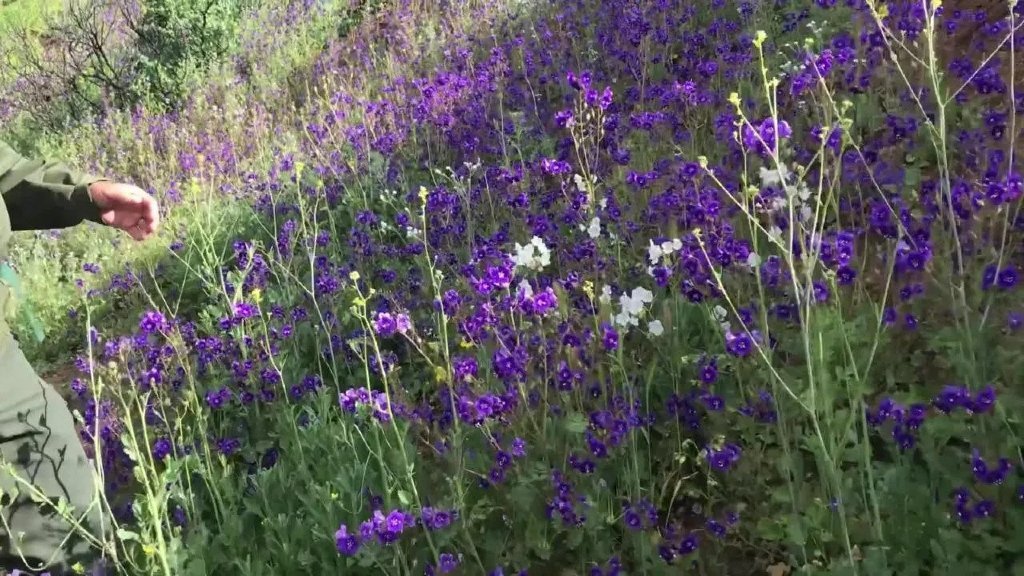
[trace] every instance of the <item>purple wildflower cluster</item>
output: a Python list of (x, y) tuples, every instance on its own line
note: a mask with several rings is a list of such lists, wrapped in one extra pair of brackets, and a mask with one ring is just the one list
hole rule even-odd
[(339, 403), (342, 410), (353, 415), (361, 408), (367, 408), (376, 420), (383, 423), (391, 421), (393, 414), (401, 416), (406, 415), (407, 411), (403, 406), (394, 404), (385, 393), (364, 388), (347, 390), (339, 396)]
[(380, 545), (390, 545), (396, 543), (405, 532), (417, 527), (431, 531), (439, 531), (447, 528), (458, 519), (457, 511), (424, 507), (419, 517), (401, 510), (392, 510), (386, 514), (380, 509), (375, 510), (370, 518), (360, 524), (358, 532), (350, 532), (347, 526), (342, 524), (335, 533), (335, 543), (339, 553), (348, 556), (354, 556), (363, 545), (375, 542)]
[(960, 410), (968, 414), (985, 414), (991, 412), (996, 400), (996, 392), (993, 386), (988, 385), (973, 394), (963, 386), (946, 385), (930, 404), (916, 403), (905, 406), (888, 397), (881, 400), (875, 408), (866, 410), (866, 420), (872, 426), (878, 428), (891, 421), (891, 437), (902, 451), (911, 449), (915, 446), (917, 433), (928, 417), (936, 414), (951, 415)]

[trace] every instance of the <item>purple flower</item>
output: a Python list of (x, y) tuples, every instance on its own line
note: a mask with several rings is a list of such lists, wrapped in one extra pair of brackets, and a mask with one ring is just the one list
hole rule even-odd
[(409, 316), (403, 313), (398, 313), (400, 314), (396, 314), (395, 319), (396, 330), (403, 335), (408, 333), (412, 328), (412, 323)]
[(707, 448), (706, 457), (711, 467), (719, 471), (727, 471), (738, 462), (742, 451), (738, 445), (730, 443), (717, 450), (710, 447)]
[(994, 503), (988, 500), (983, 500), (976, 503), (973, 510), (973, 516), (979, 518), (986, 518), (991, 516), (995, 509)]
[(397, 330), (397, 323), (394, 317), (389, 313), (383, 312), (378, 314), (373, 323), (374, 331), (380, 336), (386, 338), (394, 334)]
[(712, 384), (716, 381), (718, 376), (717, 361), (714, 357), (709, 359), (701, 359), (699, 364), (700, 370), (699, 378), (705, 384)]
[(602, 325), (603, 334), (602, 337), (602, 343), (606, 351), (614, 351), (618, 349), (619, 343), (619, 336), (616, 330), (609, 324), (606, 323)]
[(932, 402), (937, 409), (947, 414), (954, 411), (959, 407), (968, 408), (971, 403), (971, 396), (968, 390), (964, 387), (958, 386), (946, 385), (941, 392)]
[(167, 329), (168, 323), (164, 315), (158, 311), (152, 310), (144, 313), (140, 322), (139, 327), (142, 333), (148, 335), (163, 331)]
[(779, 139), (789, 138), (792, 134), (792, 130), (786, 121), (782, 120), (777, 122), (772, 118), (766, 118), (755, 127), (748, 124), (744, 125), (742, 131), (743, 142), (746, 147), (753, 149), (763, 155), (774, 154)]
[(525, 456), (525, 450), (526, 446), (525, 441), (521, 438), (514, 438), (512, 444), (512, 455), (516, 458), (521, 458)]
[(352, 556), (356, 554), (360, 546), (360, 542), (357, 535), (349, 533), (346, 525), (342, 524), (335, 534), (335, 539), (336, 547), (339, 553), (346, 556)]
[(421, 518), (424, 525), (428, 530), (437, 531), (448, 527), (452, 522), (456, 515), (454, 511), (441, 510), (429, 507), (424, 507), (421, 513)]
[(450, 553), (441, 553), (439, 560), (439, 568), (442, 574), (447, 574), (452, 572), (460, 565), (460, 559), (456, 556)]
[(981, 456), (978, 450), (975, 449), (972, 454), (972, 472), (977, 480), (985, 484), (1002, 484), (1013, 468), (1011, 461), (1007, 458), (1000, 458), (995, 467), (990, 467)]
[(244, 302), (238, 302), (233, 307), (233, 317), (239, 320), (243, 320), (251, 318), (257, 315), (258, 312), (256, 306), (252, 304)]
[(754, 340), (751, 335), (745, 332), (741, 333), (735, 333), (730, 331), (726, 333), (725, 337), (726, 341), (726, 349), (729, 354), (739, 357), (745, 357), (750, 354), (754, 347)]

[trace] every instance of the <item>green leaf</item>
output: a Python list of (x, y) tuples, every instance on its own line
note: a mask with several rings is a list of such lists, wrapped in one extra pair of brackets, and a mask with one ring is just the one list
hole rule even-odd
[(789, 522), (786, 528), (786, 532), (789, 540), (794, 544), (799, 545), (805, 545), (807, 540), (806, 533), (801, 525), (801, 521), (797, 519)]
[(758, 519), (756, 532), (759, 536), (769, 541), (779, 541), (784, 538), (784, 534), (779, 525), (778, 521), (768, 517)]
[(397, 497), (398, 495), (399, 500), (403, 507), (409, 507), (412, 501), (412, 498), (410, 494), (404, 490), (398, 490)]
[(533, 505), (535, 492), (530, 485), (523, 483), (519, 483), (512, 488), (509, 493), (511, 501), (515, 503), (518, 510), (529, 510)]
[(572, 413), (565, 419), (565, 428), (569, 433), (576, 434), (583, 434), (586, 430), (588, 426), (588, 420), (580, 413)]
[(532, 517), (527, 527), (526, 534), (526, 541), (532, 550), (540, 557), (545, 560), (551, 558), (551, 548), (548, 541), (550, 536), (546, 533), (545, 525), (542, 522), (532, 519), (537, 517)]
[(118, 538), (123, 541), (139, 541), (139, 535), (135, 532), (127, 530), (123, 528), (118, 528), (116, 532)]
[(916, 165), (914, 166), (907, 166), (904, 175), (904, 183), (907, 187), (916, 189), (920, 185), (921, 179), (921, 169)]

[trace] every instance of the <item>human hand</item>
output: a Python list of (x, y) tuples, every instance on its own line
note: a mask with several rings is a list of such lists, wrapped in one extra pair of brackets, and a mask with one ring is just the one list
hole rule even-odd
[(90, 185), (90, 193), (93, 203), (99, 208), (103, 224), (126, 231), (136, 241), (144, 240), (158, 230), (160, 222), (157, 202), (151, 195), (139, 188), (129, 184), (106, 181), (101, 181)]

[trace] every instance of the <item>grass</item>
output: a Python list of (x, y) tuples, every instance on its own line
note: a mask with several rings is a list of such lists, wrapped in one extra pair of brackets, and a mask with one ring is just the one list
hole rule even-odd
[[(0, 5), (0, 36), (7, 41), (16, 36), (21, 31), (28, 31), (37, 36), (46, 31), (48, 21), (59, 14), (64, 4), (64, 0), (9, 0)], [(13, 53), (4, 49), (6, 65), (0, 67), (0, 73), (17, 68), (18, 62), (8, 60)], [(8, 81), (10, 80), (0, 75), (0, 81)]]

